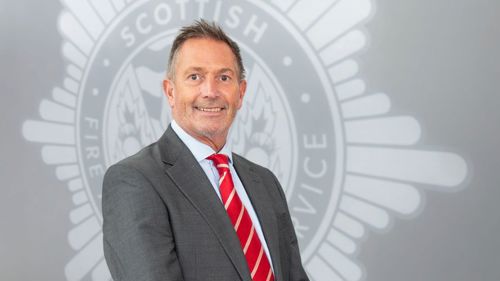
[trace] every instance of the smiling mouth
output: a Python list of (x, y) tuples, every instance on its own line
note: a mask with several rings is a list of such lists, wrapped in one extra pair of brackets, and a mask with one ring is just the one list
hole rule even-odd
[(205, 112), (220, 112), (225, 109), (222, 107), (195, 107), (197, 110)]

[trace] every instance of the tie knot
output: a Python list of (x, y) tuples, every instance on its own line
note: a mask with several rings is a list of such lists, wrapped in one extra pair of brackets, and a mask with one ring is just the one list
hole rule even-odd
[(228, 156), (224, 154), (213, 154), (206, 158), (209, 160), (213, 161), (216, 167), (219, 168), (229, 168), (228, 164), (229, 164), (228, 160)]

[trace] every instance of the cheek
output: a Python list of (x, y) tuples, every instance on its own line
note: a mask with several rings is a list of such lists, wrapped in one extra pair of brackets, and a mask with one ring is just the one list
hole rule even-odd
[(188, 99), (184, 98), (182, 99), (177, 99), (176, 103), (177, 109), (178, 110), (183, 112), (187, 114), (191, 114), (193, 110), (192, 105), (192, 101)]

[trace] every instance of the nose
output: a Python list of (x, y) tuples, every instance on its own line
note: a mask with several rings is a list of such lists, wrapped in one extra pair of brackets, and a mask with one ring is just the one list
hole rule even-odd
[(217, 82), (213, 79), (205, 79), (201, 85), (200, 86), (200, 90), (203, 97), (212, 98), (214, 98), (218, 96), (219, 95), (218, 91)]

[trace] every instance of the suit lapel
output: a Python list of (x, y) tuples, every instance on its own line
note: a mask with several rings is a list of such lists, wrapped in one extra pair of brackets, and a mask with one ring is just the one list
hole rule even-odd
[(269, 193), (260, 176), (256, 173), (254, 169), (241, 160), (239, 156), (233, 154), (233, 164), (244, 187), (251, 201), (253, 207), (258, 217), (271, 257), (274, 270), (275, 280), (277, 281), (281, 280), (281, 273), (279, 243), (279, 237), (276, 218), (274, 214), (274, 209), (268, 195)]
[(190, 151), (178, 137), (170, 126), (159, 141), (159, 147), (162, 160), (165, 164), (165, 171), (181, 191), (198, 211), (212, 229), (227, 254), (240, 275), (242, 280), (247, 280), (250, 275), (246, 261), (241, 249), (240, 243), (227, 214), (220, 200), (216, 194), (212, 189), (211, 184), (203, 170)]

